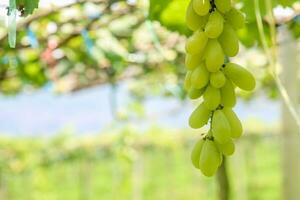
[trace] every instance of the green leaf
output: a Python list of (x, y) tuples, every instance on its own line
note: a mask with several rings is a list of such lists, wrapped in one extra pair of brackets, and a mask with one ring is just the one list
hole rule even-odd
[(300, 36), (300, 15), (298, 15), (298, 16), (294, 18), (294, 19), (289, 25), (289, 27), (293, 34), (295, 38), (299, 38)]
[(16, 0), (16, 3), (19, 10), (26, 16), (32, 14), (34, 10), (38, 8), (39, 2), (39, 0)]
[(177, 31), (183, 34), (188, 34), (190, 33), (187, 28), (185, 22), (185, 14), (189, 1), (187, 0), (150, 0), (150, 5), (149, 16), (150, 20), (154, 20), (158, 21), (164, 26), (173, 31)]

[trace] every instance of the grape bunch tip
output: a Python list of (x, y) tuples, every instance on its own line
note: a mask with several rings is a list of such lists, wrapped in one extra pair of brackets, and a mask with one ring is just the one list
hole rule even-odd
[(235, 86), (247, 91), (254, 91), (256, 83), (254, 77), (248, 70), (237, 64), (229, 62), (227, 58), (236, 56), (239, 51), (239, 40), (236, 31), (244, 26), (245, 22), (245, 18), (244, 14), (233, 6), (231, 0), (191, 0), (187, 9), (186, 16), (186, 25), (194, 33), (187, 39), (186, 46), (186, 57), (185, 64), (187, 71), (184, 86), (190, 99), (197, 99), (203, 96), (203, 101), (192, 113), (189, 119), (189, 124), (191, 128), (197, 129), (201, 128), (210, 122), (210, 129), (204, 136), (197, 141), (192, 151), (191, 156), (192, 163), (196, 168), (200, 169), (205, 176), (213, 176), (217, 171), (223, 160), (223, 156), (229, 156), (233, 154), (235, 150), (234, 140), (240, 137), (243, 132), (243, 127), (238, 117), (232, 109), (236, 104)]

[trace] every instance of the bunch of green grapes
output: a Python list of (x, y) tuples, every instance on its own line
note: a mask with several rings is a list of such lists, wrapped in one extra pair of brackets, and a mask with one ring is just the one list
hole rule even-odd
[(232, 6), (231, 0), (191, 0), (186, 15), (186, 21), (188, 28), (194, 31), (192, 36), (186, 41), (186, 64), (187, 72), (184, 84), (190, 98), (194, 100), (203, 96), (203, 101), (194, 111), (191, 115), (189, 121), (190, 126), (195, 129), (199, 129), (210, 122), (210, 128), (207, 134), (196, 143), (191, 156), (193, 165), (197, 168), (201, 170), (204, 175), (211, 176), (215, 174), (222, 161), (223, 155), (229, 156), (233, 154), (235, 150), (235, 146), (233, 140), (238, 138), (242, 135), (243, 129), (240, 121), (234, 111), (232, 110), (236, 103), (235, 87), (248, 91), (255, 89), (255, 80), (252, 74), (244, 68), (237, 64), (228, 62), (229, 58), (237, 55), (239, 51), (239, 41), (236, 31), (244, 26), (245, 20), (244, 14)]

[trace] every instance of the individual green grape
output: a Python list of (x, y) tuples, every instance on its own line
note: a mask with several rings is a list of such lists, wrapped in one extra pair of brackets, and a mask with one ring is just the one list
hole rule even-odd
[(220, 12), (224, 13), (228, 12), (231, 8), (231, 0), (214, 0), (214, 2), (217, 8)]
[(224, 86), (226, 81), (226, 78), (223, 72), (219, 71), (218, 72), (212, 73), (211, 72), (210, 79), (210, 84), (214, 87), (216, 88), (220, 88)]
[(214, 175), (216, 172), (221, 162), (220, 157), (221, 159), (220, 153), (216, 146), (214, 142), (210, 140), (205, 140), (204, 144), (203, 145), (202, 150), (200, 155), (199, 166), (200, 169), (204, 175), (209, 177)]
[(211, 7), (210, 2), (209, 0), (192, 0), (193, 2), (193, 6), (194, 10), (198, 15), (203, 16), (204, 16), (208, 14)]
[(225, 66), (224, 71), (227, 77), (237, 86), (242, 89), (247, 91), (251, 91), (254, 89), (255, 89), (256, 84), (255, 79), (251, 73), (246, 69), (237, 64), (231, 63), (227, 63)]
[(200, 141), (199, 139), (196, 144), (195, 144), (191, 153), (191, 157), (192, 163), (194, 166), (194, 167), (199, 169), (199, 162), (202, 148), (205, 140), (204, 141), (201, 137)]
[(208, 86), (205, 91), (203, 96), (204, 100), (204, 103), (208, 109), (213, 110), (214, 110), (219, 106), (221, 101), (221, 97), (220, 90), (211, 86)]
[(196, 99), (202, 96), (205, 90), (204, 88), (200, 89), (190, 88), (188, 94), (189, 98), (192, 99)]
[(243, 13), (238, 10), (234, 8), (233, 7), (230, 11), (225, 14), (225, 17), (226, 21), (227, 21), (232, 25), (234, 29), (239, 29), (244, 27), (245, 23), (245, 17)]
[(230, 108), (224, 107), (223, 109), (223, 113), (224, 113), (230, 125), (231, 129), (231, 134), (230, 134), (232, 138), (238, 138), (242, 135), (243, 131), (243, 128), (241, 123), (239, 119), (232, 109)]
[(187, 71), (184, 82), (184, 88), (187, 92), (191, 87), (191, 79), (192, 71)]
[(208, 39), (205, 33), (204, 32), (199, 30), (199, 31), (196, 32), (187, 40), (186, 45), (186, 49), (187, 53), (191, 54), (192, 55), (201, 53), (204, 49), (207, 43)]
[(211, 111), (202, 103), (194, 110), (189, 119), (189, 124), (191, 128), (197, 129), (203, 127), (208, 121), (211, 115)]
[(222, 111), (223, 110), (217, 110), (213, 113), (212, 122), (212, 132), (215, 139), (218, 143), (222, 144), (226, 143), (230, 140), (231, 128), (229, 123), (225, 115)]
[(205, 56), (204, 54), (206, 66), (208, 71), (211, 72), (218, 72), (224, 62), (224, 54), (221, 46), (218, 41), (219, 40), (213, 39), (212, 39), (208, 41), (205, 51)]
[(224, 28), (224, 29), (218, 40), (221, 45), (224, 52), (227, 56), (232, 57), (237, 55), (239, 51), (239, 40), (237, 35), (234, 29), (227, 23), (225, 23)]
[(188, 28), (193, 31), (196, 31), (201, 28), (205, 28), (204, 27), (207, 22), (208, 18), (207, 16), (200, 16), (195, 12), (193, 8), (192, 1), (191, 1), (187, 9), (186, 16), (186, 23)]
[(200, 53), (198, 54), (192, 55), (188, 54), (186, 55), (185, 62), (186, 68), (189, 70), (193, 70), (201, 64), (203, 57), (202, 53)]
[(221, 95), (221, 104), (226, 107), (234, 107), (236, 104), (236, 96), (234, 87), (232, 83), (229, 79), (227, 79), (224, 86), (220, 89)]
[(194, 70), (191, 76), (191, 84), (194, 88), (199, 89), (203, 88), (204, 87), (208, 84), (209, 80), (209, 73), (206, 68), (204, 64), (202, 63), (201, 65)]
[(235, 146), (233, 141), (231, 138), (228, 142), (223, 144), (217, 143), (216, 144), (218, 148), (221, 153), (227, 156), (229, 156), (233, 154), (235, 150)]
[(205, 27), (205, 32), (208, 38), (215, 38), (219, 37), (223, 30), (223, 28), (224, 20), (222, 16), (218, 11), (215, 11), (211, 13), (208, 19), (208, 21)]

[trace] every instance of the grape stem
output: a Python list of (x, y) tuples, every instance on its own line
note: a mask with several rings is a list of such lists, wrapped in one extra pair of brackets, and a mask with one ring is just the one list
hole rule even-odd
[(216, 7), (214, 0), (210, 0), (211, 10), (210, 8), (209, 13), (213, 13), (211, 12), (215, 11)]
[(214, 138), (212, 134), (212, 128), (213, 128), (212, 124), (214, 112), (217, 110), (222, 110), (224, 107), (221, 103), (216, 109), (212, 111), (209, 121), (210, 125), (210, 129), (208, 133), (203, 139), (208, 139), (212, 141), (214, 141)]

